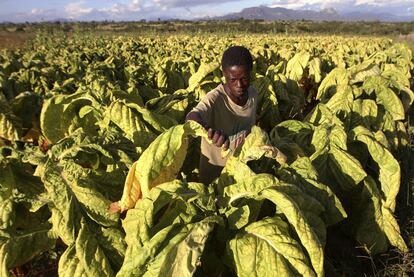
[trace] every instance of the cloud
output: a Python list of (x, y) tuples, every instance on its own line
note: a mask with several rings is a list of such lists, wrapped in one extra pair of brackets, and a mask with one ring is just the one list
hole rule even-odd
[(30, 12), (30, 14), (35, 15), (43, 14), (45, 11), (41, 9), (32, 9)]
[(141, 0), (134, 0), (130, 3), (129, 8), (130, 10), (135, 11), (140, 11), (142, 8), (143, 1)]
[(308, 1), (300, 0), (278, 0), (280, 1), (275, 1), (269, 6), (274, 7), (282, 7), (290, 9), (303, 9), (307, 8), (312, 7), (315, 9), (321, 9), (329, 7), (332, 5), (340, 3), (342, 1), (336, 0), (306, 0)]
[(203, 5), (220, 4), (231, 2), (240, 2), (240, 0), (207, 0), (209, 1), (201, 0), (153, 0), (153, 3), (161, 7), (168, 8), (166, 9), (171, 8), (184, 7), (189, 8)]
[(350, 2), (355, 2), (354, 4), (357, 6), (362, 6), (381, 7), (404, 7), (408, 5), (412, 5), (411, 6), (414, 4), (414, 0), (396, 0), (398, 1), (392, 0), (355, 0), (357, 1), (352, 1)]
[(88, 16), (93, 19), (88, 20), (102, 20), (106, 19), (115, 20), (134, 20), (146, 18), (180, 18), (189, 19), (199, 17), (203, 17), (207, 15), (214, 16), (217, 12), (214, 13), (203, 10), (204, 11), (194, 11), (193, 8), (204, 5), (219, 4), (230, 2), (236, 2), (241, 0), (211, 0), (207, 1), (203, 0), (132, 0), (128, 2), (117, 2), (109, 6), (100, 8), (91, 8), (86, 1), (81, 1), (70, 3), (64, 7), (65, 16), (74, 20), (87, 20)]
[(319, 10), (327, 8), (333, 8), (338, 11), (343, 13), (352, 12), (364, 12), (385, 13), (391, 13), (397, 15), (408, 15), (412, 14), (414, 17), (414, 11), (408, 9), (414, 5), (414, 0), (278, 0), (273, 2), (270, 6), (273, 7), (282, 7), (292, 9), (306, 9)]
[(84, 14), (89, 14), (93, 12), (95, 10), (92, 8), (88, 7), (85, 5), (85, 1), (81, 1), (77, 2), (69, 3), (70, 4), (66, 5), (64, 9), (68, 17), (68, 18), (73, 19), (81, 16)]

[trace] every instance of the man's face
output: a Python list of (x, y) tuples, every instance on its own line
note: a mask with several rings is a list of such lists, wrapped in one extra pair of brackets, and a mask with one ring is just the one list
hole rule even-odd
[(245, 66), (232, 66), (223, 69), (223, 72), (226, 82), (227, 85), (230, 90), (230, 92), (233, 96), (237, 98), (241, 97), (247, 93), (247, 90), (250, 84), (250, 70)]

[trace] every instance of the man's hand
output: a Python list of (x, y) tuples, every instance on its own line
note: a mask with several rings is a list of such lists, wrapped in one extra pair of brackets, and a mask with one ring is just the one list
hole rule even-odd
[(223, 131), (219, 130), (215, 130), (211, 128), (208, 128), (208, 138), (212, 140), (213, 144), (214, 144), (218, 147), (222, 147), (223, 145), (223, 149), (226, 150), (228, 149), (230, 141), (229, 141), (228, 137)]
[(244, 144), (245, 139), (247, 135), (247, 131), (245, 130), (243, 130), (229, 137), (230, 145), (229, 143), (229, 148), (233, 151), (237, 149), (237, 148), (243, 144)]
[(218, 147), (222, 147), (223, 145), (223, 149), (226, 150), (229, 148), (229, 144), (230, 144), (228, 137), (223, 131), (219, 130), (215, 130), (210, 127), (209, 127), (207, 123), (203, 121), (199, 113), (197, 112), (189, 112), (186, 117), (186, 121), (191, 120), (195, 121), (197, 122), (207, 130), (208, 134), (208, 138), (212, 140), (213, 144), (217, 146)]
[(111, 203), (108, 210), (110, 214), (119, 213), (121, 212), (121, 205), (120, 207), (119, 202), (114, 202), (112, 203)]
[(242, 132), (244, 131), (241, 132), (237, 134), (236, 133), (236, 138), (234, 142), (234, 149), (236, 149), (241, 145), (244, 143), (246, 136), (246, 132)]

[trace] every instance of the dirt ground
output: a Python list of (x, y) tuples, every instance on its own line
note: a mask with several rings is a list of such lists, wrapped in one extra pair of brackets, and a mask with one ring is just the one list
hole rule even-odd
[(34, 33), (26, 32), (11, 32), (2, 30), (1, 32), (0, 30), (0, 49), (12, 49), (10, 50), (18, 49), (24, 46), (26, 42), (33, 38), (35, 35)]

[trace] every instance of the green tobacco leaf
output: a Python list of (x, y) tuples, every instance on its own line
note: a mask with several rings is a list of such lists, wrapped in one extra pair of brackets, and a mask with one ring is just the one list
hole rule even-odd
[(351, 126), (355, 126), (362, 125), (369, 129), (372, 129), (371, 126), (374, 125), (377, 119), (378, 113), (378, 107), (375, 101), (370, 99), (356, 99), (353, 103), (352, 112), (353, 110), (352, 117), (352, 121)]
[(61, 185), (66, 185), (68, 190), (76, 197), (76, 201), (80, 204), (82, 209), (86, 212), (89, 217), (99, 224), (108, 227), (117, 225), (119, 219), (118, 215), (108, 213), (107, 209), (110, 203), (100, 192), (96, 190), (96, 187), (93, 182), (89, 177), (89, 170), (86, 169), (72, 162), (65, 163), (61, 162), (62, 168), (56, 167), (55, 170), (60, 173), (60, 178)]
[(408, 112), (410, 108), (414, 101), (414, 92), (408, 87), (400, 87), (400, 96), (405, 112)]
[(381, 76), (396, 82), (406, 87), (410, 87), (410, 82), (408, 77), (403, 71), (401, 67), (400, 69), (397, 65), (393, 64), (385, 64), (384, 66), (384, 70), (382, 71)]
[(278, 100), (274, 89), (272, 83), (270, 79), (266, 77), (260, 77), (255, 79), (252, 85), (257, 89), (258, 93), (258, 110), (257, 115), (261, 126), (268, 129), (273, 128), (273, 126), (281, 121), (278, 105)]
[(6, 229), (11, 228), (14, 222), (16, 217), (16, 213), (14, 207), (14, 195), (16, 192), (16, 183), (13, 172), (11, 168), (9, 163), (4, 162), (0, 162), (0, 229)]
[(316, 99), (326, 99), (331, 97), (336, 91), (337, 86), (345, 85), (346, 86), (348, 84), (349, 74), (346, 69), (342, 68), (335, 68), (323, 79), (318, 89), (318, 93), (317, 94)]
[(158, 132), (161, 133), (167, 130), (171, 127), (177, 124), (177, 121), (167, 116), (159, 114), (156, 113), (140, 106), (134, 103), (127, 103), (126, 105), (131, 108), (135, 109), (137, 111), (141, 114), (144, 121)]
[(325, 104), (320, 103), (305, 117), (304, 121), (307, 122), (315, 124), (313, 125), (318, 125), (326, 123), (331, 124), (334, 122), (335, 117), (333, 113)]
[(170, 207), (159, 216), (157, 222), (153, 226), (151, 232), (154, 233), (170, 225), (178, 223), (189, 223), (199, 219), (198, 214), (201, 211), (208, 213), (216, 209), (215, 200), (211, 195), (213, 193), (212, 189), (208, 189), (200, 183), (188, 183), (176, 180), (162, 184), (156, 187), (151, 190), (150, 197), (154, 203), (154, 209), (153, 213), (155, 214), (161, 211), (165, 205), (166, 206)]
[(185, 95), (180, 95), (176, 94), (166, 95), (149, 100), (146, 104), (146, 108), (156, 113), (165, 115), (176, 120), (178, 122), (183, 122), (185, 117), (185, 112), (188, 106), (191, 102), (190, 96), (187, 91)]
[(14, 98), (11, 102), (11, 106), (14, 114), (19, 118), (20, 118), (24, 129), (28, 130), (33, 127), (33, 122), (36, 122), (38, 119), (38, 115), (40, 111), (41, 107), (41, 97), (33, 92), (26, 91), (21, 93)]
[(360, 183), (367, 175), (359, 161), (349, 153), (335, 146), (331, 146), (329, 153), (329, 162), (328, 164), (331, 172), (337, 181), (340, 186), (345, 190), (351, 189), (356, 185)]
[(7, 159), (0, 162), (0, 228), (1, 229), (11, 228), (15, 219), (18, 215), (15, 210), (15, 204), (19, 203), (24, 204), (26, 209), (34, 212), (46, 204), (47, 200), (43, 199), (42, 194), (44, 192), (44, 188), (39, 177), (33, 176), (31, 173), (31, 165), (22, 164), (18, 161), (11, 159)]
[[(123, 223), (123, 227), (126, 233), (125, 240), (129, 247), (127, 251), (126, 260), (130, 258), (134, 259), (134, 256), (129, 256), (129, 254), (134, 247), (140, 247), (149, 240), (153, 233), (154, 228), (159, 230), (178, 222), (179, 223), (186, 221), (183, 216), (188, 214), (190, 218), (190, 223), (192, 215), (191, 211), (196, 212), (192, 209), (186, 210), (191, 203), (197, 199), (199, 195), (205, 194), (203, 185), (195, 183), (187, 184), (177, 180), (165, 183), (153, 188), (147, 198), (137, 201), (135, 208), (129, 209)], [(160, 215), (158, 214), (157, 218), (152, 219), (158, 212), (163, 210), (166, 206), (170, 207)], [(214, 211), (214, 206), (209, 209)], [(198, 203), (198, 207), (203, 206)]]
[(261, 172), (260, 165), (259, 167), (249, 166), (248, 161), (258, 161), (262, 158), (268, 158), (267, 162), (263, 166), (263, 168), (279, 166), (277, 165), (286, 163), (286, 156), (277, 148), (271, 145), (269, 137), (266, 132), (259, 128), (260, 127), (253, 126), (250, 133), (246, 138), (241, 148), (236, 149), (232, 156), (229, 157), (218, 181), (218, 187), (220, 191), (225, 187), (235, 182), (239, 182), (246, 178), (253, 177), (257, 171), (257, 173)]
[(341, 86), (337, 86), (337, 90), (335, 94), (327, 101), (326, 106), (327, 107), (335, 114), (336, 114), (341, 111), (345, 112), (347, 114), (351, 111), (353, 104), (354, 96), (353, 98), (352, 88), (348, 85), (339, 85)]
[(278, 182), (276, 178), (269, 174), (258, 174), (251, 177), (247, 177), (241, 180), (235, 184), (225, 187), (224, 192), (224, 196), (230, 197), (228, 202), (230, 205), (234, 202), (241, 198), (251, 198), (258, 197), (259, 193), (263, 190), (269, 187), (273, 187)]
[(156, 80), (157, 80), (157, 87), (160, 88), (167, 88), (168, 84), (168, 76), (166, 70), (162, 68), (159, 68), (159, 69)]
[(76, 240), (75, 245), (77, 257), (84, 268), (87, 275), (90, 276), (115, 276), (111, 268), (108, 260), (104, 254), (103, 250), (100, 247), (94, 235), (82, 221), (80, 230)]
[(373, 255), (387, 251), (389, 242), (400, 250), (405, 252), (409, 250), (400, 234), (400, 229), (398, 224), (393, 215), (391, 210), (383, 204), (381, 194), (374, 179), (369, 177), (364, 180), (364, 188), (362, 192), (362, 197), (358, 211), (358, 221), (355, 223), (357, 227), (357, 232), (356, 237), (359, 242), (367, 245)]
[(286, 163), (286, 156), (277, 148), (271, 145), (269, 137), (266, 132), (259, 128), (260, 127), (253, 126), (250, 133), (246, 138), (241, 148), (236, 149), (232, 156), (229, 157), (223, 170), (218, 182), (218, 188), (221, 190), (228, 185), (234, 182), (231, 180), (239, 181), (255, 175), (255, 172), (251, 169), (247, 163), (250, 161), (257, 161), (263, 157), (270, 158), (269, 162), (273, 166), (277, 166), (277, 163), (282, 164)]
[(353, 130), (355, 134), (355, 138), (366, 145), (370, 154), (372, 158), (377, 164), (379, 168), (379, 181), (381, 185), (381, 189), (384, 194), (385, 198), (384, 206), (392, 211), (396, 210), (395, 209), (396, 201), (396, 197), (399, 191), (400, 186), (401, 172), (399, 164), (397, 160), (393, 157), (392, 153), (376, 140), (375, 137), (372, 137), (372, 133), (368, 130), (362, 127), (358, 127)]
[(383, 108), (382, 106), (378, 106), (380, 107), (378, 114), (377, 121), (375, 126), (385, 134), (388, 141), (387, 145), (388, 144), (395, 150), (399, 148), (399, 139), (402, 135), (398, 133), (398, 122), (395, 122), (391, 113)]
[[(336, 125), (331, 128), (328, 127), (329, 133), (329, 142), (331, 146), (335, 146), (343, 150), (347, 150), (347, 134), (345, 130), (342, 126), (341, 126)], [(327, 126), (328, 125), (324, 126), (327, 127)]]
[(68, 246), (68, 247), (65, 251), (61, 256), (59, 260), (58, 272), (59, 276), (64, 277), (77, 277), (86, 276), (86, 271), (76, 255), (76, 248), (75, 244), (72, 244)]
[(14, 208), (14, 203), (13, 198), (11, 192), (7, 191), (8, 192), (4, 192), (0, 193), (0, 229), (6, 229), (11, 227), (15, 221), (16, 215)]
[[(161, 267), (158, 274), (158, 264), (154, 264), (153, 268), (149, 267), (148, 270), (150, 274), (148, 275), (157, 276), (193, 276), (204, 249), (205, 244), (209, 234), (213, 229), (215, 224), (217, 223), (217, 218), (211, 217), (194, 224), (191, 229), (182, 242), (166, 253), (165, 252), (166, 258)], [(150, 271), (155, 270), (155, 273)]]
[(135, 207), (128, 210), (125, 218), (122, 223), (123, 228), (126, 234), (125, 241), (130, 248), (126, 250), (125, 264), (129, 258), (132, 249), (136, 247), (142, 247), (143, 244), (150, 239), (150, 229), (153, 225), (153, 214), (154, 206), (152, 200), (148, 199), (142, 199), (138, 201)]
[(320, 83), (322, 79), (321, 62), (322, 61), (318, 58), (313, 58), (309, 63), (309, 75), (314, 77), (314, 79), (316, 83)]
[(8, 234), (7, 238), (0, 233), (0, 276), (9, 276), (9, 269), (22, 265), (27, 262), (28, 262), (43, 252), (53, 248), (56, 240), (50, 235), (50, 226), (41, 226), (36, 228)]
[(10, 106), (9, 105), (6, 100), (0, 99), (0, 138), (3, 138), (10, 141), (14, 141), (19, 140), (22, 134), (22, 123), (20, 119), (15, 115), (13, 113)]
[(246, 138), (244, 143), (239, 152), (236, 151), (234, 154), (234, 158), (244, 163), (252, 160), (256, 160), (263, 156), (274, 159), (281, 163), (285, 162), (285, 158), (283, 154), (275, 147), (271, 145), (269, 137), (265, 131), (256, 126), (253, 126), (250, 133)]
[(149, 145), (151, 141), (155, 139), (156, 135), (147, 127), (141, 115), (135, 110), (120, 102), (113, 102), (108, 108), (106, 114), (106, 118), (111, 121), (115, 124), (125, 133), (127, 138), (132, 141), (135, 145), (140, 146), (145, 148)]
[(134, 142), (135, 145), (145, 148), (155, 139), (157, 135), (165, 131), (169, 128), (177, 124), (175, 120), (165, 115), (155, 113), (134, 103), (113, 102), (108, 109), (106, 115), (106, 122), (111, 121), (115, 124), (126, 134), (127, 138)]
[(201, 63), (196, 73), (191, 76), (189, 80), (189, 85), (187, 89), (187, 91), (194, 91), (197, 86), (211, 73), (218, 68), (219, 65), (216, 63)]
[(390, 86), (391, 86), (399, 90), (400, 97), (403, 103), (404, 108), (406, 112), (407, 112), (414, 100), (414, 94), (410, 87), (410, 80), (408, 76), (399, 68), (393, 64), (386, 64), (383, 71), (381, 75), (389, 80)]
[(59, 261), (59, 276), (110, 276), (115, 276), (115, 275), (104, 252), (101, 248), (95, 236), (88, 228), (84, 222), (82, 222), (79, 234), (74, 244), (70, 245), (62, 255)]
[(108, 151), (98, 144), (92, 143), (83, 142), (81, 145), (77, 146), (77, 145), (70, 147), (57, 155), (59, 160), (75, 161), (77, 164), (90, 167), (94, 169), (98, 169), (101, 163), (106, 164), (113, 164), (114, 157)]
[(70, 95), (57, 95), (49, 99), (44, 102), (40, 116), (40, 126), (43, 134), (50, 142), (55, 143), (65, 137), (78, 128), (81, 127), (86, 131), (96, 135), (96, 127), (95, 125), (98, 120), (95, 113), (89, 113), (80, 118), (79, 113), (82, 108), (86, 105), (97, 105), (96, 100), (90, 95), (81, 92)]
[(124, 232), (117, 228), (113, 227), (101, 227), (100, 230), (94, 230), (95, 236), (100, 246), (104, 252), (109, 261), (114, 272), (118, 271), (122, 265), (124, 258), (127, 246), (125, 240), (125, 236)]
[[(295, 186), (291, 184), (282, 183), (275, 179), (272, 175), (264, 174), (258, 174), (251, 178), (244, 180), (233, 185), (229, 186), (224, 189), (224, 195), (229, 197), (229, 204), (236, 203), (237, 200), (244, 198), (251, 198), (257, 200), (268, 199), (276, 205), (276, 210), (283, 214), (291, 225), (299, 237), (300, 241), (308, 252), (313, 267), (318, 275), (323, 275), (323, 246), (325, 242), (324, 234), (320, 238), (319, 233), (323, 233), (323, 231), (315, 232), (324, 226), (313, 225), (312, 222), (316, 222), (311, 218), (316, 217), (323, 211), (323, 207), (314, 199), (306, 194)], [(318, 224), (322, 223), (319, 219)]]
[(326, 185), (319, 182), (318, 179), (318, 174), (316, 170), (313, 166), (310, 159), (306, 157), (301, 157), (303, 158), (298, 158), (295, 162), (290, 165), (290, 168), (293, 169), (296, 174), (300, 175), (303, 179), (300, 181), (301, 187), (304, 191), (317, 200), (325, 207), (324, 216), (326, 224), (329, 225), (334, 224), (338, 222), (347, 217), (347, 215), (340, 201), (331, 189), (331, 188)]
[(375, 92), (376, 98), (376, 102), (381, 105), (385, 107), (386, 110), (390, 112), (394, 120), (402, 120), (405, 118), (405, 114), (404, 107), (401, 101), (397, 95), (389, 86), (388, 80), (380, 76), (374, 76), (366, 79), (363, 85), (364, 91), (365, 89), (368, 93)]
[(305, 195), (302, 191), (298, 190), (295, 186), (288, 185), (285, 186), (270, 188), (263, 190), (260, 195), (272, 201), (276, 206), (277, 210), (284, 214), (291, 225), (299, 237), (301, 243), (308, 253), (312, 266), (318, 276), (323, 276), (323, 262), (324, 264), (323, 248), (325, 243), (324, 238), (319, 235), (320, 233), (319, 228), (324, 228), (323, 226), (313, 225), (313, 219), (308, 215), (318, 216), (322, 209), (322, 208), (318, 202), (314, 200), (310, 202), (311, 197)]
[(298, 81), (301, 80), (302, 76), (303, 76), (304, 70), (307, 66), (310, 58), (310, 54), (306, 52), (300, 52), (302, 53), (297, 53), (293, 58), (288, 61), (286, 71), (288, 78), (294, 80)]
[(174, 224), (163, 229), (158, 232), (141, 246), (137, 245), (133, 245), (128, 249), (126, 258), (122, 267), (116, 276), (192, 276), (196, 269), (198, 260), (203, 252), (204, 246), (209, 234), (212, 230), (218, 219), (215, 217), (208, 217), (198, 222), (186, 225), (180, 224)]
[(237, 233), (236, 237), (229, 241), (229, 248), (232, 254), (238, 276), (271, 276), (275, 275), (280, 276), (316, 276), (309, 261), (300, 244), (296, 240), (291, 237), (288, 224), (278, 217), (266, 218), (260, 221), (253, 223), (246, 227), (244, 231)]
[[(286, 117), (292, 117), (302, 113), (306, 105), (305, 92), (298, 80), (286, 79), (286, 76), (281, 77), (279, 73), (280, 78), (284, 84), (287, 95), (288, 100), (285, 102), (281, 102), (279, 106), (279, 110), (284, 111)], [(275, 87), (276, 93), (279, 90)], [(286, 105), (286, 107), (283, 106)]]
[(349, 69), (352, 73), (351, 80), (351, 84), (356, 84), (354, 83), (362, 82), (366, 79), (371, 76), (377, 76), (381, 74), (381, 69), (372, 60), (368, 60), (364, 62), (353, 67)]
[(218, 183), (219, 190), (221, 190), (225, 187), (234, 182), (231, 180), (240, 181), (249, 177), (253, 177), (256, 173), (246, 164), (250, 161), (258, 160), (263, 157), (266, 157), (270, 159), (273, 166), (277, 166), (277, 162), (283, 165), (286, 161), (286, 156), (277, 148), (271, 145), (270, 140), (266, 132), (259, 128), (260, 127), (253, 126), (250, 133), (246, 138), (244, 143), (241, 148), (238, 148), (228, 159), (220, 177)]
[(82, 217), (87, 217), (104, 226), (117, 226), (119, 215), (115, 214), (109, 214), (108, 209), (110, 201), (103, 197), (99, 192), (95, 190), (93, 183), (88, 178), (88, 172), (80, 166), (72, 162), (62, 162), (58, 165), (54, 162), (50, 160), (46, 163), (44, 173), (42, 179), (48, 192), (48, 198), (53, 202), (50, 204), (52, 213), (51, 221), (53, 225), (53, 230), (65, 243), (69, 245), (74, 242), (80, 227), (79, 223)]
[(314, 128), (312, 124), (295, 120), (286, 120), (277, 125), (270, 133), (272, 144), (277, 145), (278, 141), (272, 134), (275, 130), (279, 136), (284, 139), (288, 141), (292, 141), (299, 145), (303, 149), (310, 152), (309, 146), (311, 140)]
[(332, 177), (331, 178), (327, 176), (332, 176), (336, 181), (333, 185), (338, 186), (345, 190), (348, 190), (352, 188), (364, 179), (366, 175), (367, 175), (359, 161), (347, 151), (347, 135), (343, 127), (339, 125), (335, 125), (331, 127), (326, 123), (315, 128), (315, 131), (312, 140), (312, 144), (315, 148), (315, 151), (310, 158), (313, 164), (318, 171), (323, 182), (331, 185)]
[(312, 137), (311, 144), (314, 148), (316, 153), (317, 152), (328, 149), (329, 144), (329, 127), (327, 127), (327, 124), (323, 124), (314, 128), (313, 136)]
[(377, 99), (378, 104), (380, 104), (384, 106), (391, 114), (392, 115), (394, 120), (403, 120), (405, 117), (405, 113), (404, 108), (401, 101), (395, 93), (390, 89), (385, 88), (376, 91)]
[(230, 229), (234, 229), (235, 230), (243, 228), (243, 227), (249, 223), (250, 210), (249, 206), (245, 205), (246, 206), (238, 207), (233, 207), (231, 208), (225, 213), (228, 220), (228, 224)]
[(292, 169), (298, 174), (302, 177), (308, 180), (318, 180), (319, 173), (318, 172), (313, 166), (311, 160), (307, 157), (300, 157), (291, 164), (288, 167)]

